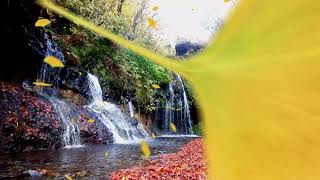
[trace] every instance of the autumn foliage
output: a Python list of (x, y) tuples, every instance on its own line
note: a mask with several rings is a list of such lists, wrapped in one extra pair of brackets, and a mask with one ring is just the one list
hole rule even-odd
[(181, 149), (179, 152), (170, 154), (164, 154), (154, 160), (148, 161), (142, 166), (138, 166), (113, 172), (114, 173), (109, 174), (110, 179), (118, 180), (124, 179), (128, 180), (145, 179), (167, 179), (165, 180), (174, 179), (188, 180), (191, 179), (198, 180), (206, 179), (206, 164), (205, 160), (203, 144), (201, 139), (196, 139), (198, 140), (193, 140), (183, 147)]

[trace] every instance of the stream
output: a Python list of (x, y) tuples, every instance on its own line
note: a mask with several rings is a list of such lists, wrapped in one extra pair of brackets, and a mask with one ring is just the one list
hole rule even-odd
[[(133, 166), (140, 165), (144, 162), (144, 158), (141, 152), (139, 143), (133, 144), (120, 144), (98, 145), (87, 145), (83, 147), (70, 149), (64, 148), (60, 150), (50, 152), (44, 151), (21, 153), (0, 154), (0, 179), (13, 178), (19, 178), (25, 170), (29, 170), (46, 169), (52, 176), (43, 176), (58, 179), (65, 179), (64, 174), (81, 174), (81, 178), (100, 179), (105, 178), (106, 174), (119, 169), (132, 167)], [(163, 137), (158, 137), (155, 139), (146, 140), (150, 147), (152, 153), (151, 158), (152, 160), (162, 154), (171, 153), (178, 151), (180, 147), (197, 137), (193, 136), (167, 136)], [(104, 156), (106, 152), (108, 152), (108, 156)]]

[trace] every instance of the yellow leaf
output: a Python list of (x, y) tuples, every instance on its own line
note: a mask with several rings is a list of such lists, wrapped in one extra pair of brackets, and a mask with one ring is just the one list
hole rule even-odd
[(155, 28), (156, 27), (156, 23), (152, 18), (148, 18), (148, 23), (150, 27)]
[(122, 177), (122, 180), (125, 180), (125, 177)]
[(50, 20), (46, 19), (41, 19), (37, 20), (37, 22), (35, 24), (36, 27), (44, 27), (50, 24), (52, 22)]
[(105, 156), (106, 157), (110, 154), (107, 152), (104, 154)]
[(90, 123), (94, 123), (96, 121), (92, 119), (88, 119), (87, 122)]
[(157, 11), (158, 10), (158, 6), (154, 6), (152, 9), (153, 11)]
[(42, 82), (33, 82), (34, 85), (39, 86), (44, 86), (49, 87), (53, 85), (51, 84), (50, 84)]
[(17, 129), (19, 126), (18, 121), (16, 124)]
[(148, 145), (145, 141), (141, 141), (140, 143), (141, 145), (141, 149), (146, 159), (149, 159), (151, 153)]
[(155, 89), (159, 89), (160, 87), (160, 86), (156, 84), (152, 84), (151, 86)]
[(230, 2), (230, 0), (224, 0), (224, 2)]
[(156, 137), (156, 136), (153, 132), (151, 135), (154, 140)]
[(174, 123), (170, 122), (170, 130), (175, 133), (177, 131), (176, 127)]
[(50, 65), (51, 67), (56, 68), (63, 68), (64, 66), (65, 65), (61, 62), (62, 61), (53, 56), (49, 56), (45, 58), (44, 61), (46, 63)]
[(70, 175), (65, 174), (64, 177), (68, 180), (72, 180), (72, 177), (68, 176)]
[(74, 124), (74, 118), (72, 117), (71, 119), (71, 123)]

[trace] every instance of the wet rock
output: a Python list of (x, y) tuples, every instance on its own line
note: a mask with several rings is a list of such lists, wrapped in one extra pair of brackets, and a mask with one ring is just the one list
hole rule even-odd
[(83, 106), (87, 104), (88, 102), (88, 101), (85, 97), (78, 93), (76, 93), (72, 90), (66, 89), (60, 89), (60, 94), (64, 100), (70, 103), (75, 103), (76, 105)]
[(43, 175), (41, 173), (35, 170), (26, 170), (28, 171), (24, 171), (23, 174), (25, 177), (40, 177)]
[[(84, 108), (79, 108), (79, 112), (80, 112), (78, 119), (78, 124), (80, 128), (80, 132), (81, 140), (83, 144), (108, 144), (113, 142), (113, 134), (107, 129), (103, 123), (97, 120), (96, 114), (93, 113)], [(90, 119), (95, 119), (94, 123), (89, 123), (87, 120)]]
[(83, 95), (86, 95), (87, 89), (87, 72), (82, 69), (78, 66), (66, 66), (66, 67), (62, 69), (59, 76), (60, 76), (60, 86), (63, 88), (70, 89)]

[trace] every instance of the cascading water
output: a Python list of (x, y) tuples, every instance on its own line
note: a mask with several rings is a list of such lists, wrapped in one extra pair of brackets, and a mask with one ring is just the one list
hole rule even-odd
[[(135, 112), (134, 113), (134, 109), (135, 111), (134, 106), (131, 100), (128, 102), (128, 106), (131, 119), (132, 118), (134, 118)], [(144, 136), (144, 137), (148, 137), (149, 135), (147, 131), (145, 129), (141, 123), (138, 123), (137, 127)]]
[[(189, 104), (187, 96), (183, 82), (181, 78), (178, 74), (175, 74), (175, 80), (169, 83), (167, 91), (166, 99), (164, 104), (165, 106), (162, 113), (158, 110), (155, 117), (159, 119), (159, 117), (157, 117), (158, 116), (162, 114), (162, 118), (160, 117), (160, 123), (157, 124), (160, 128), (160, 133), (166, 135), (171, 134), (170, 129), (170, 123), (174, 123), (176, 125), (177, 129), (177, 134), (192, 135), (193, 133), (192, 127), (192, 123)], [(157, 107), (161, 106), (161, 102), (160, 104), (158, 103)]]
[(65, 147), (68, 148), (80, 147), (82, 146), (80, 142), (80, 130), (78, 126), (74, 120), (72, 114), (73, 114), (72, 111), (71, 107), (65, 102), (64, 101), (54, 97), (48, 97), (52, 104), (55, 110), (58, 114), (63, 123), (64, 127), (63, 140)]
[(126, 143), (138, 140), (146, 137), (147, 135), (139, 123), (135, 120), (126, 118), (126, 117), (116, 105), (108, 102), (103, 101), (102, 95), (102, 91), (97, 77), (89, 73), (87, 75), (89, 86), (89, 92), (91, 99), (91, 103), (86, 107), (90, 110), (96, 114), (98, 118), (113, 134), (113, 138), (115, 143)]
[[(80, 130), (75, 120), (71, 121), (73, 117), (72, 109), (67, 103), (60, 99), (56, 96), (57, 92), (57, 89), (51, 88), (49, 91), (44, 91), (42, 87), (38, 88), (38, 92), (48, 98), (62, 121), (64, 126), (64, 130), (62, 139), (66, 148), (81, 147), (80, 140)], [(56, 68), (51, 68), (48, 64), (44, 63), (43, 64), (40, 71), (38, 74), (37, 81), (53, 84), (57, 88), (59, 87), (59, 76), (60, 70)], [(58, 49), (56, 44), (49, 38), (47, 34), (44, 34), (45, 43), (46, 49), (46, 53), (40, 53), (46, 56), (54, 56), (64, 62), (64, 57), (62, 53)], [(45, 45), (40, 45), (43, 46)]]
[(175, 97), (172, 85), (172, 82), (170, 82), (169, 85), (168, 90), (169, 88), (169, 97), (166, 101), (165, 111), (164, 118), (164, 127), (165, 127), (164, 131), (166, 132), (170, 132), (170, 123), (174, 121), (174, 117), (175, 103)]
[[(43, 63), (40, 71), (38, 74), (37, 80), (40, 81), (50, 83), (54, 85), (56, 86), (54, 87), (59, 87), (59, 84), (58, 84), (60, 69), (55, 68), (51, 68), (47, 63)], [(62, 61), (64, 61), (64, 57), (62, 53), (59, 51), (57, 46), (56, 43), (52, 42), (50, 38), (49, 38), (47, 34), (44, 34), (44, 37), (46, 49), (45, 53), (40, 53), (46, 57), (51, 56), (53, 56), (61, 60)], [(41, 46), (44, 46), (42, 43)], [(39, 49), (38, 52), (40, 51)]]
[(182, 91), (183, 103), (181, 103), (181, 105), (183, 104), (183, 106), (181, 110), (182, 117), (181, 120), (181, 124), (183, 124), (186, 134), (193, 134), (192, 126), (192, 122), (190, 114), (190, 109), (188, 99), (186, 94), (184, 85), (182, 80), (180, 76), (180, 75), (177, 74), (177, 78), (182, 88)]
[(131, 100), (130, 102), (129, 100), (128, 105), (129, 111), (130, 113), (130, 117), (133, 118), (134, 116), (134, 107)]

